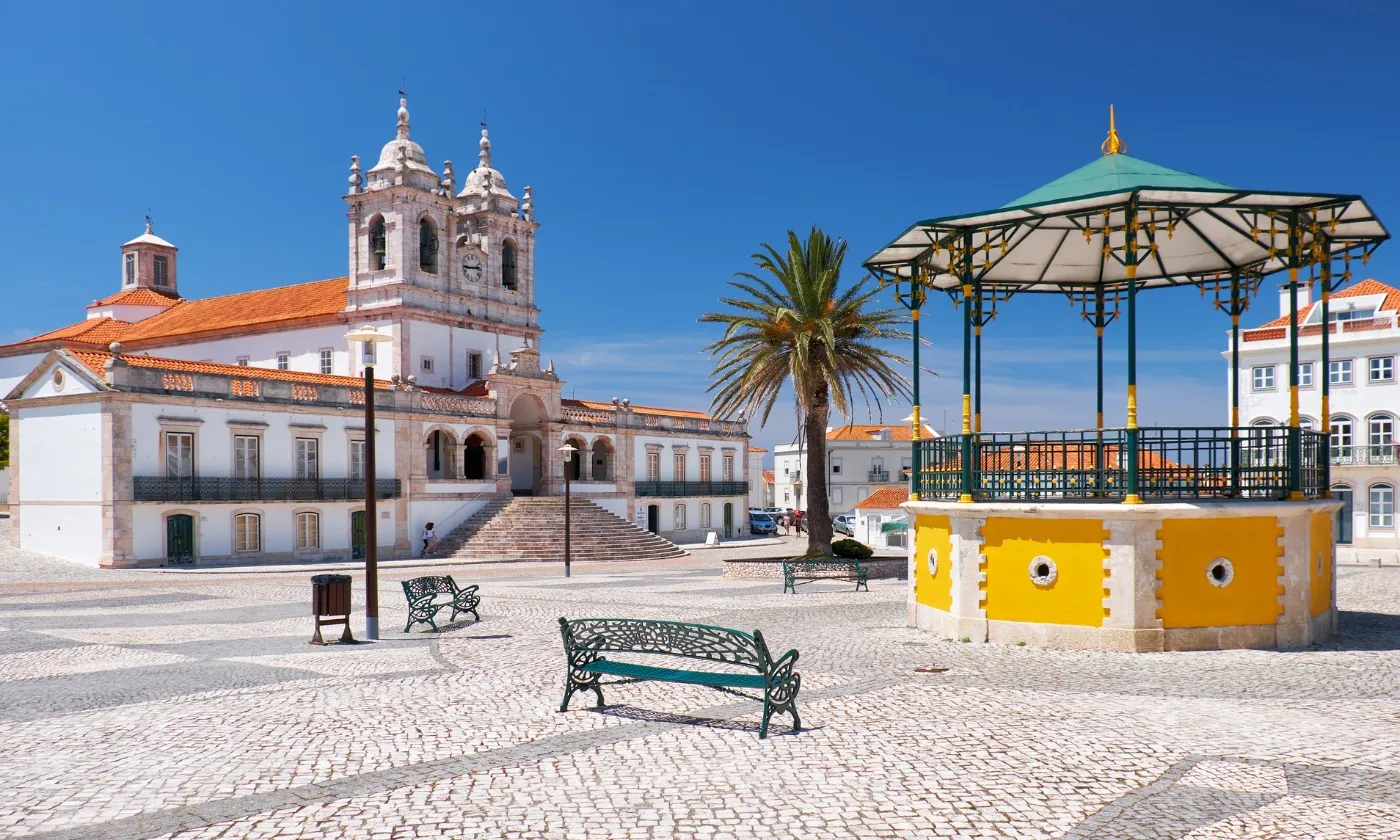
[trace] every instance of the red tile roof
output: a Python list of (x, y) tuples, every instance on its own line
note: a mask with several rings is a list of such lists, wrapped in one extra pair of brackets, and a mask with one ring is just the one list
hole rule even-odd
[[(221, 364), (139, 355), (122, 354), (122, 359), (129, 367), (163, 370), (186, 373), (203, 373), (249, 379), (272, 380), (309, 384), (329, 385), (352, 388), (363, 385), (363, 378), (292, 371), (287, 371), (247, 366)], [(111, 357), (111, 353), (81, 350), (68, 351), (91, 370), (100, 376), (105, 375), (104, 365)], [(375, 379), (375, 389), (390, 389), (394, 386), (390, 381)]]
[(765, 484), (775, 484), (775, 470), (762, 470), (762, 479)]
[(146, 339), (160, 339), (237, 328), (269, 325), (319, 316), (327, 316), (341, 314), (346, 308), (347, 277), (319, 281), (195, 300), (186, 300), (164, 312), (135, 324), (122, 341), (136, 342)]
[(95, 302), (94, 306), (119, 305), (172, 307), (184, 301), (179, 296), (172, 293), (168, 294), (145, 288), (139, 288), (119, 292), (101, 300)]
[(903, 503), (909, 501), (909, 489), (902, 487), (886, 487), (877, 490), (855, 505), (859, 509), (896, 509)]
[(106, 317), (85, 320), (16, 343), (21, 345), (57, 341), (63, 341), (105, 347), (113, 341), (123, 340), (124, 335), (134, 324)]
[[(711, 419), (709, 414), (697, 411), (634, 405), (629, 407), (634, 413), (661, 416), (707, 420)], [(596, 410), (611, 411), (617, 408), (610, 402), (603, 402), (574, 399), (562, 399), (561, 404), (565, 406), (586, 408)]]
[(766, 449), (750, 445), (748, 448), (748, 453), (765, 453), (769, 451)]
[[(1400, 312), (1400, 290), (1368, 277), (1330, 296), (1332, 300), (1363, 296), (1385, 295), (1378, 311)], [(1287, 336), (1286, 329), (1291, 319), (1289, 315), (1283, 315), (1256, 328), (1242, 331), (1241, 338), (1246, 341), (1281, 339)], [(1384, 324), (1373, 324), (1365, 322), (1347, 322), (1345, 329), (1349, 331), (1383, 328), (1388, 325), (1388, 321)], [(1299, 337), (1321, 334), (1322, 324), (1299, 327)], [(1299, 309), (1298, 316), (1300, 323), (1318, 302), (1314, 301)], [(1330, 324), (1328, 334), (1335, 334), (1335, 324)]]
[(421, 391), (432, 393), (457, 396), (476, 397), (490, 397), (489, 383), (485, 380), (478, 380), (471, 383), (466, 387), (459, 390), (449, 388), (432, 386), (419, 386)]
[[(910, 426), (906, 424), (891, 424), (883, 425), (856, 424), (852, 425), (836, 427), (827, 433), (827, 440), (876, 440), (879, 432), (888, 429), (891, 433), (891, 440), (907, 442), (912, 441), (912, 431)], [(932, 430), (925, 426), (929, 436), (933, 436)]]

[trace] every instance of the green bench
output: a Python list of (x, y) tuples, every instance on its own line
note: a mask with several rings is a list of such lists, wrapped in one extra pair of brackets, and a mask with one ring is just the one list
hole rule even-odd
[[(792, 715), (794, 733), (802, 728), (795, 703), (800, 686), (800, 675), (793, 671), (799, 653), (792, 649), (774, 661), (759, 630), (751, 634), (713, 626), (666, 621), (591, 618), (570, 620), (559, 618), (566, 656), (566, 685), (560, 712), (567, 711), (573, 693), (589, 690), (596, 694), (598, 708), (605, 706), (602, 685), (646, 681), (661, 681), (703, 686), (763, 701), (763, 713), (758, 738), (765, 738), (771, 716), (784, 713)], [(745, 671), (697, 671), (613, 661), (602, 656), (606, 653), (659, 654), (735, 665)], [(762, 690), (762, 698), (745, 694), (734, 689)], [(601, 682), (604, 675), (621, 678), (607, 683)]]
[(435, 620), (437, 613), (449, 608), (453, 611), (451, 620), (455, 621), (459, 613), (471, 613), (476, 621), (480, 620), (477, 608), (480, 602), (477, 584), (463, 588), (458, 586), (451, 576), (427, 576), (401, 581), (408, 604), (408, 620), (404, 632), (408, 632), (414, 623), (428, 623), (434, 631), (438, 630)]
[(829, 558), (817, 560), (797, 559), (783, 561), (784, 593), (791, 592), (795, 594), (798, 581), (806, 583), (818, 580), (847, 580), (856, 582), (855, 591), (868, 590), (868, 570), (856, 559)]

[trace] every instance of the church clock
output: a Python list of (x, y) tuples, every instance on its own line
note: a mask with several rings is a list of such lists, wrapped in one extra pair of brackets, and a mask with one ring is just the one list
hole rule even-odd
[(472, 282), (479, 282), (483, 276), (482, 263), (476, 255), (472, 254), (467, 254), (462, 259), (461, 263), (462, 269), (462, 273), (465, 279)]

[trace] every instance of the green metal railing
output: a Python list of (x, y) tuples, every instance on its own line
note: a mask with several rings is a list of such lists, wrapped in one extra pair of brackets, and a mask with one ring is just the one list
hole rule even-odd
[[(913, 488), (924, 499), (956, 500), (969, 495), (975, 501), (1014, 500), (1122, 500), (1128, 493), (1128, 429), (1114, 429), (953, 435), (915, 443), (918, 468)], [(1171, 500), (1218, 499), (1287, 499), (1299, 492), (1304, 499), (1324, 497), (1329, 485), (1328, 437), (1321, 432), (1275, 427), (1230, 428), (1226, 427), (1144, 427), (1136, 430), (1138, 495), (1144, 499)], [(964, 454), (969, 458), (970, 469), (964, 469)]]

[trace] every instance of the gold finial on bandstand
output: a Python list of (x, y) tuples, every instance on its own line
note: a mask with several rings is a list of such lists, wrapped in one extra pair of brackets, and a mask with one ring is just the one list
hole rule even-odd
[(1114, 107), (1111, 103), (1110, 108), (1110, 126), (1107, 139), (1101, 144), (1101, 150), (1104, 155), (1121, 154), (1125, 154), (1127, 150), (1126, 144), (1121, 139), (1116, 131), (1116, 127), (1114, 111)]

